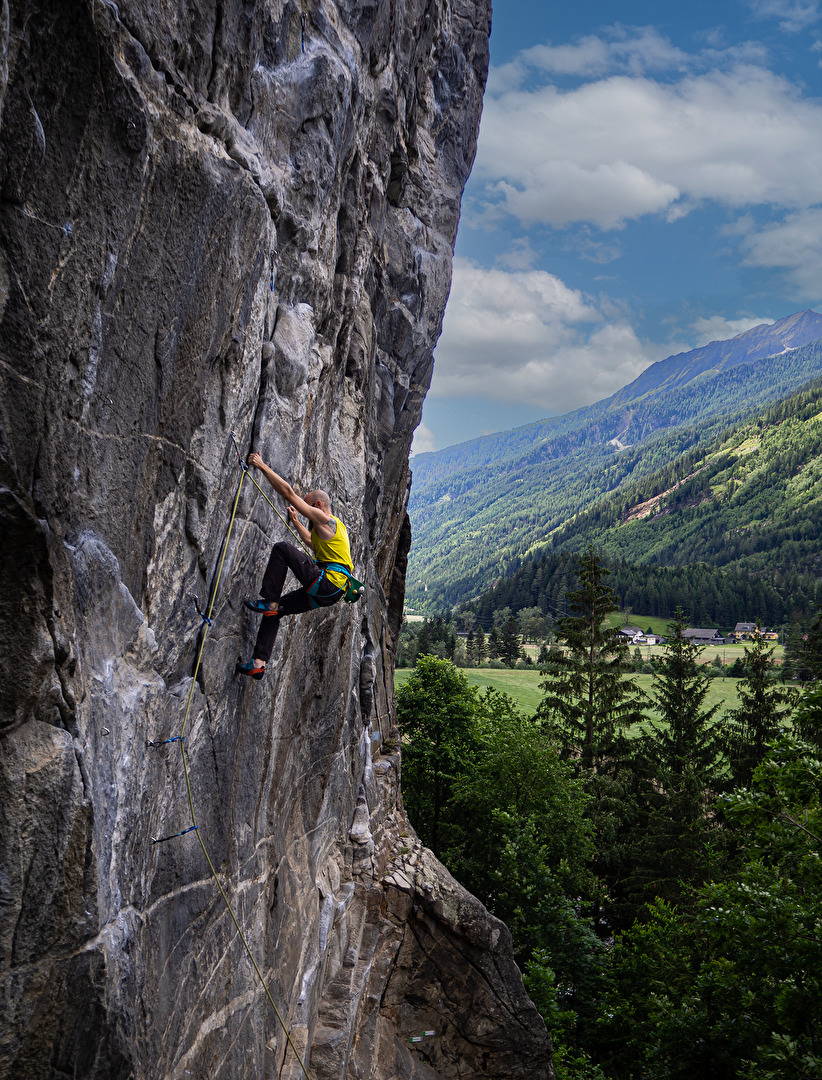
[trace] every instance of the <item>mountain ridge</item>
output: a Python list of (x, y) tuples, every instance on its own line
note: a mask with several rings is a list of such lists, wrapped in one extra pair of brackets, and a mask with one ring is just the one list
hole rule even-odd
[[(516, 442), (522, 441), (549, 429), (559, 430), (564, 421), (570, 424), (605, 410), (608, 406), (636, 400), (647, 392), (629, 394), (632, 388), (644, 388), (655, 372), (670, 371), (670, 365), (677, 360), (679, 368), (699, 366), (696, 376), (716, 366), (717, 370), (779, 355), (786, 351), (783, 341), (786, 331), (800, 328), (800, 332), (788, 348), (796, 348), (822, 337), (822, 315), (809, 308), (786, 317), (771, 324), (763, 323), (729, 339), (718, 339), (690, 350), (675, 354), (651, 364), (634, 380), (612, 395), (599, 401), (558, 416), (545, 418), (501, 432), (490, 433), (439, 450), (423, 452), (412, 457), (417, 485), (424, 481), (424, 473), (429, 462), (435, 458), (454, 458), (464, 448), (488, 447), (489, 453), (502, 437), (520, 436)], [(720, 349), (735, 342), (760, 342), (760, 348), (747, 349), (744, 357), (728, 357), (728, 350)], [(703, 355), (713, 361), (720, 351), (719, 363), (698, 365), (698, 357)], [(658, 387), (672, 380), (669, 375), (665, 380), (655, 379), (652, 386)], [(772, 348), (771, 343), (775, 337), (784, 345), (782, 349)], [(673, 385), (682, 385), (682, 379), (674, 379)]]
[(613, 583), (624, 605), (649, 615), (671, 618), (679, 605), (697, 625), (733, 626), (735, 622), (759, 618), (766, 625), (783, 623), (798, 614), (807, 616), (822, 600), (817, 524), (822, 500), (822, 378), (723, 433), (713, 444), (683, 456), (662, 471), (612, 494), (567, 522), (514, 573), (490, 587), (471, 607), (488, 619), (496, 608), (509, 606), (514, 612), (533, 605), (555, 612), (574, 557), (593, 544), (611, 570)]
[[(517, 564), (563, 523), (621, 485), (659, 469), (704, 440), (714, 439), (725, 425), (742, 420), (750, 412), (785, 397), (822, 372), (822, 314), (807, 310), (659, 362), (613, 396), (574, 412), (413, 458), (414, 479), (409, 507), (414, 537), (409, 562), (408, 593), (411, 600), (453, 603), (475, 594)], [(474, 557), (467, 563), (461, 548), (474, 548)], [(610, 443), (616, 438), (628, 445), (618, 449)]]

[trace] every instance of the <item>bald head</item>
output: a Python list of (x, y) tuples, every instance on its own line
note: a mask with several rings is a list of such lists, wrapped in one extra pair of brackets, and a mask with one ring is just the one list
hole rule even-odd
[(330, 500), (328, 494), (320, 488), (312, 491), (305, 497), (305, 501), (311, 506), (320, 506), (325, 513), (330, 513)]

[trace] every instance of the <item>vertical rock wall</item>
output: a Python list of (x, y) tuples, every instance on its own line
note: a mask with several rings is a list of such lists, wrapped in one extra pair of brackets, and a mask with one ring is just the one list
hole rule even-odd
[[(193, 701), (186, 731), (191, 788), (201, 835), (311, 1077), (549, 1077), (549, 1048), (543, 1024), (523, 992), (506, 931), (418, 845), (400, 809), (398, 739), (392, 716), (392, 651), (401, 613), (407, 529), (407, 452), (431, 373), (431, 351), (440, 328), (461, 194), (473, 157), (487, 62), (489, 0), (1, 0), (0, 27), (0, 526), (3, 538), (0, 610), (0, 1078), (290, 1078), (303, 1075), (238, 939), (194, 833), (151, 844), (192, 824), (178, 743), (146, 745), (179, 734), (188, 693)], [(196, 611), (211, 591), (240, 476), (230, 432), (304, 490), (322, 485), (351, 532), (358, 575), (368, 583), (367, 599), (284, 623), (266, 680), (254, 684), (232, 676), (256, 629), (240, 600), (254, 592), (280, 523), (249, 482), (243, 483), (202, 669), (191, 690), (203, 625)]]

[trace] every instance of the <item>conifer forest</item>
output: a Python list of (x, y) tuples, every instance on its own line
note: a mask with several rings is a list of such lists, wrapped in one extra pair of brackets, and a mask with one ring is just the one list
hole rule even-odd
[[(706, 699), (715, 669), (699, 661), (701, 647), (687, 631), (695, 622), (678, 606), (652, 662), (649, 692), (632, 677), (640, 661), (613, 616), (630, 594), (638, 611), (649, 612), (651, 591), (680, 590), (702, 619), (726, 622), (737, 592), (771, 620), (790, 619), (775, 587), (751, 595), (745, 576), (713, 578), (708, 568), (639, 577), (629, 563), (604, 557), (590, 545), (580, 553), (551, 556), (454, 613), (406, 625), (397, 663), (415, 666), (396, 696), (403, 743), (403, 798), (422, 841), (510, 928), (527, 989), (549, 1026), (557, 1080), (815, 1080), (822, 1071), (822, 613), (795, 620), (780, 664), (764, 631), (751, 633), (735, 663), (738, 705), (724, 712)], [(472, 686), (463, 668), (479, 663), (525, 667), (533, 658), (522, 651), (526, 641), (539, 642), (540, 705), (529, 712), (501, 691)]]

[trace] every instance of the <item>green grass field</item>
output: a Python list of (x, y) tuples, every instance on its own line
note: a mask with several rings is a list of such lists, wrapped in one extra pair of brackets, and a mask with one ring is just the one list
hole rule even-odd
[[(461, 670), (470, 683), (483, 689), (490, 687), (505, 692), (519, 704), (529, 715), (536, 711), (542, 696), (539, 686), (541, 676), (538, 670), (470, 668)], [(719, 715), (738, 706), (737, 680), (729, 678), (711, 680), (705, 704), (707, 708), (717, 703), (721, 705)], [(653, 676), (641, 674), (630, 674), (629, 678), (647, 694), (651, 692)], [(396, 669), (395, 684), (398, 690), (407, 681), (413, 669)], [(649, 717), (654, 715), (649, 709)]]

